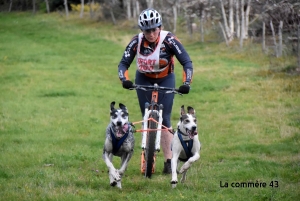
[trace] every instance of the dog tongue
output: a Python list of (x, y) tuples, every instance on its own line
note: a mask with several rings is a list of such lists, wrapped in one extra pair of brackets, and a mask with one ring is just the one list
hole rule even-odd
[(123, 135), (123, 133), (121, 129), (118, 129), (117, 132), (117, 134), (116, 134), (118, 138), (121, 138)]
[(193, 139), (196, 134), (197, 136), (197, 131), (192, 132), (194, 131), (188, 131), (188, 132), (190, 139)]
[(124, 124), (123, 128), (122, 128), (124, 133), (126, 133), (128, 130), (128, 124)]
[(116, 137), (120, 138), (121, 136), (122, 138), (123, 133), (122, 128), (123, 127), (119, 126), (117, 127), (116, 128)]
[(119, 128), (118, 126), (117, 133), (117, 137), (121, 138), (124, 134), (125, 133), (127, 132), (128, 128), (128, 124), (124, 124), (122, 128), (121, 125)]

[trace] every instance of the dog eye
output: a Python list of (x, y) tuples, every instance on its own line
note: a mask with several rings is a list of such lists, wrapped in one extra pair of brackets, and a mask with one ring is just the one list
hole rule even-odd
[(125, 113), (121, 115), (123, 117), (121, 118), (126, 118), (127, 115)]
[(190, 123), (190, 121), (189, 120), (185, 120), (185, 123)]

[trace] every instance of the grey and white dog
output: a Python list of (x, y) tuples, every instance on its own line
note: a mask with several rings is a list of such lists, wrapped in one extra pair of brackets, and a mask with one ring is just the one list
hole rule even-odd
[(198, 138), (197, 126), (197, 122), (195, 114), (195, 110), (192, 107), (188, 106), (186, 112), (183, 104), (181, 107), (181, 114), (180, 119), (177, 125), (178, 126), (177, 130), (174, 135), (172, 142), (172, 157), (171, 161), (172, 175), (171, 183), (173, 188), (175, 188), (178, 182), (177, 175), (179, 164), (180, 161), (185, 163), (180, 167), (179, 173), (182, 174), (181, 183), (183, 183), (186, 179), (186, 174), (191, 165), (200, 158), (200, 150), (201, 146), (200, 142)]
[[(110, 185), (119, 187), (117, 188), (122, 188), (121, 183), (122, 176), (124, 173), (133, 154), (134, 149), (135, 141), (133, 133), (133, 128), (129, 121), (129, 114), (126, 106), (119, 102), (119, 109), (114, 108), (115, 102), (111, 102), (110, 109), (110, 122), (106, 130), (106, 137), (103, 152), (103, 158), (108, 168), (109, 172)], [(113, 156), (117, 156), (121, 158), (121, 165), (120, 169), (116, 169), (113, 164), (112, 161)]]

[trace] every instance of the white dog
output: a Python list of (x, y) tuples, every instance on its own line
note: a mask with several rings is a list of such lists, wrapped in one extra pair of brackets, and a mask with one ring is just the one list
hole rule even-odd
[(172, 142), (172, 157), (171, 161), (172, 175), (171, 183), (173, 188), (175, 188), (178, 182), (177, 175), (177, 169), (179, 165), (179, 161), (184, 162), (179, 172), (182, 173), (181, 184), (186, 180), (186, 174), (191, 165), (200, 158), (200, 151), (201, 145), (197, 134), (197, 124), (195, 115), (195, 111), (192, 107), (188, 106), (187, 111), (189, 112), (185, 113), (184, 104), (181, 108), (181, 115), (180, 120), (177, 124), (178, 128), (174, 135)]
[[(111, 186), (117, 186), (118, 188), (122, 188), (121, 183), (121, 178), (124, 173), (133, 154), (135, 141), (133, 133), (133, 128), (129, 122), (128, 111), (125, 105), (121, 103), (119, 105), (119, 109), (114, 109), (115, 102), (112, 102), (110, 106), (110, 122), (106, 130), (106, 137), (103, 152), (103, 158), (109, 170), (109, 177)], [(116, 169), (113, 164), (112, 161), (113, 156), (117, 156), (121, 158), (121, 165), (120, 169)]]

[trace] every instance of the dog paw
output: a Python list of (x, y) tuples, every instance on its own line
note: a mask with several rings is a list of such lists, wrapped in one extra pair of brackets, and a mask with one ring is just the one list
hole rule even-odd
[(112, 181), (114, 182), (110, 183), (110, 186), (114, 186), (112, 187), (116, 186), (117, 182), (116, 181)]
[(172, 188), (176, 188), (177, 184), (172, 184)]
[(177, 180), (173, 180), (172, 179), (171, 184), (177, 184), (179, 182)]

